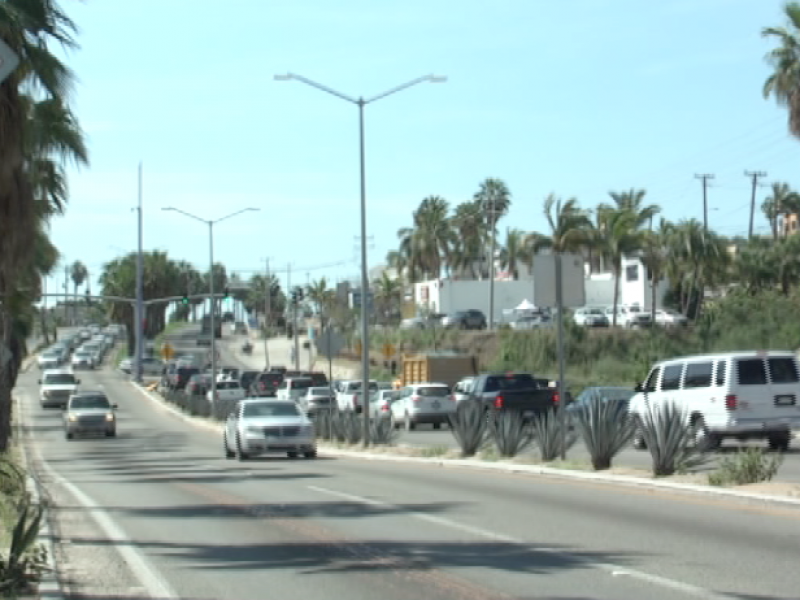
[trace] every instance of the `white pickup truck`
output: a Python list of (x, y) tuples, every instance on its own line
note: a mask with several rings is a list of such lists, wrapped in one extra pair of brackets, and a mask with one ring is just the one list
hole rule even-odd
[[(337, 406), (339, 411), (350, 411), (361, 412), (363, 404), (361, 391), (362, 387), (362, 381), (358, 380), (347, 380), (338, 382), (336, 389), (336, 398)], [(377, 380), (370, 380), (369, 385), (369, 395), (378, 390), (379, 386)]]

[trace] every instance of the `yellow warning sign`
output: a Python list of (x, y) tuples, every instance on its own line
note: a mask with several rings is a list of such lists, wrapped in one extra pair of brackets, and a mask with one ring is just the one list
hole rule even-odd
[(163, 359), (169, 360), (173, 357), (174, 353), (173, 347), (168, 343), (163, 343), (161, 349), (161, 354)]

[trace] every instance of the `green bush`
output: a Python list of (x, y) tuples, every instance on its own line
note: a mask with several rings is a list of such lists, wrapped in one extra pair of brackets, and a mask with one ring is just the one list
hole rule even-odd
[(783, 461), (783, 454), (769, 454), (758, 448), (747, 448), (730, 455), (724, 456), (720, 462), (717, 470), (708, 476), (709, 484), (717, 486), (736, 485), (743, 485), (773, 480)]

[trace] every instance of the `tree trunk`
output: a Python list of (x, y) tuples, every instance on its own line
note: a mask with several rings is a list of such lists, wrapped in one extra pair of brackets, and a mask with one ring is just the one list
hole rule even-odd
[(658, 282), (655, 277), (655, 274), (651, 273), (651, 321), (654, 326), (656, 322), (656, 308), (657, 288)]
[(614, 265), (614, 283), (613, 304), (612, 323), (612, 327), (617, 327), (617, 313), (619, 300), (620, 290), (621, 266)]

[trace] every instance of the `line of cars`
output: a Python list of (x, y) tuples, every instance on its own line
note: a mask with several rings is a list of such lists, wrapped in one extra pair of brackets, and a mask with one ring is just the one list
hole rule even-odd
[(37, 365), (41, 371), (66, 367), (77, 369), (93, 369), (101, 365), (108, 352), (124, 334), (124, 329), (114, 324), (102, 329), (100, 325), (91, 325), (55, 342), (37, 355)]

